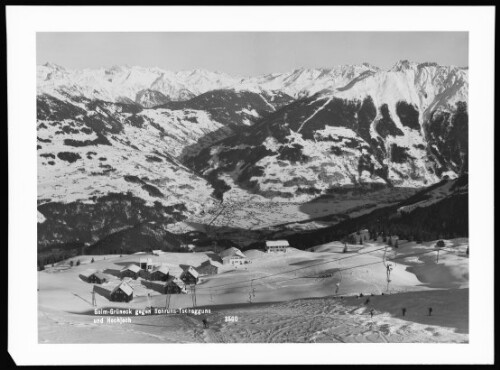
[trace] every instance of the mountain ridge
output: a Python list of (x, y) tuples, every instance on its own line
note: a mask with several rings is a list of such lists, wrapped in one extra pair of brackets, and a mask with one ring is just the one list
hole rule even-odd
[[(293, 71), (246, 78), (237, 78), (226, 74), (201, 70), (170, 72), (155, 68), (115, 66), (106, 69), (74, 71), (52, 64), (37, 66), (37, 113), (38, 205), (40, 229), (39, 246), (47, 247), (59, 243), (93, 243), (118, 230), (148, 230), (166, 236), (167, 224), (188, 218), (229, 199), (249, 199), (306, 202), (339, 189), (354, 187), (399, 187), (422, 188), (448, 178), (456, 178), (468, 172), (467, 132), (468, 128), (468, 70), (454, 66), (400, 61), (386, 71), (368, 64), (318, 69), (297, 69)], [(96, 215), (91, 232), (87, 232), (76, 216), (92, 212)], [(150, 215), (158, 224), (141, 229), (135, 226), (150, 222), (144, 215)], [(111, 221), (113, 206), (121, 210), (119, 221)]]
[(404, 61), (398, 61), (391, 68), (384, 70), (367, 63), (356, 65), (340, 65), (329, 68), (298, 68), (292, 71), (246, 77), (242, 76), (234, 76), (221, 72), (213, 72), (201, 69), (173, 72), (156, 67), (124, 66), (115, 66), (107, 68), (72, 70), (50, 63), (37, 66), (37, 84), (39, 93), (56, 93), (61, 89), (69, 93), (113, 102), (120, 98), (126, 98), (136, 101), (136, 96), (139, 91), (148, 89), (156, 91), (175, 101), (184, 101), (211, 90), (224, 88), (229, 89), (256, 91), (267, 90), (265, 91), (279, 90), (295, 98), (311, 95), (326, 88), (335, 88), (345, 86), (354, 79), (366, 72), (380, 73), (385, 72), (392, 72), (429, 67), (466, 71), (465, 69), (454, 66), (443, 66), (429, 62), (419, 63)]

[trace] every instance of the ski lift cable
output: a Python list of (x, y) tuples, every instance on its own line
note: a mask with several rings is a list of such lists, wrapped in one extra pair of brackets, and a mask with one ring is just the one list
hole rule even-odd
[[(379, 251), (386, 247), (382, 247), (371, 251), (362, 252), (355, 254), (331, 260), (321, 262), (314, 264), (309, 265), (290, 270), (283, 271), (258, 277), (251, 280), (259, 280), (275, 276), (277, 276), (297, 271), (307, 269), (313, 267), (327, 264), (363, 255)], [(211, 288), (217, 288), (231, 285), (236, 283), (227, 283), (214, 286)], [(247, 282), (251, 282), (248, 279)]]
[[(379, 248), (372, 251), (362, 252), (357, 254), (335, 259), (322, 262), (305, 266), (290, 270), (287, 270), (271, 274), (266, 275), (252, 279), (253, 280), (259, 280), (275, 276), (278, 276), (297, 271), (307, 269), (313, 267), (327, 264), (346, 259), (355, 257), (357, 256), (375, 252), (380, 250), (384, 248)], [(229, 286), (236, 283), (228, 283), (217, 285), (210, 288), (217, 288), (222, 287)], [(204, 287), (198, 289), (208, 289), (207, 287), (203, 288)], [(246, 280), (246, 282), (250, 282), (252, 280)]]
[[(343, 271), (352, 270), (354, 269), (378, 264), (380, 262), (376, 261), (378, 262), (372, 262), (360, 265), (353, 266), (347, 267), (336, 271)], [(316, 276), (305, 276), (301, 277), (295, 277), (282, 280), (274, 282), (277, 284), (282, 283), (289, 281), (307, 278), (316, 278)], [(415, 253), (411, 255), (406, 255), (398, 257), (397, 258), (404, 258), (409, 257), (426, 254), (434, 252), (435, 251), (426, 251), (419, 253)], [(234, 289), (239, 288), (245, 288), (249, 286), (246, 284), (244, 285), (239, 286), (235, 286), (231, 287)], [(262, 282), (255, 285), (263, 285), (266, 283)], [(215, 289), (215, 291), (220, 291), (223, 289)], [(395, 259), (394, 257), (391, 261)], [(446, 253), (450, 253), (452, 252), (448, 252)]]
[[(309, 268), (320, 265), (323, 265), (358, 256), (375, 252), (383, 249), (386, 247), (382, 247), (371, 251), (360, 253), (353, 255), (306, 266), (299, 268), (282, 272), (259, 277), (244, 281), (228, 283), (210, 287), (203, 287), (197, 288), (200, 290), (213, 289), (216, 291), (222, 290), (217, 288), (227, 287), (238, 288), (243, 288), (248, 287), (248, 284), (237, 286), (232, 286), (235, 284), (249, 283), (253, 280), (260, 280), (279, 275), (282, 275), (288, 272), (292, 272)], [(424, 251), (424, 252), (409, 254), (402, 255), (395, 257), (389, 260), (392, 261), (398, 259), (406, 258), (435, 252), (434, 250)], [(361, 265), (357, 265), (344, 268), (336, 270), (335, 272), (340, 272), (357, 268), (373, 265), (380, 263), (379, 261), (375, 261), (377, 262), (372, 262)], [(307, 278), (317, 278), (317, 276), (302, 276), (300, 277), (295, 277), (282, 280), (276, 283), (280, 283), (292, 280)], [(258, 285), (262, 285), (265, 283), (260, 283), (256, 284), (252, 283), (253, 286)], [(447, 253), (452, 253), (450, 252), (444, 252)]]
[[(368, 266), (377, 264), (380, 262), (376, 261), (378, 262), (372, 262), (360, 265), (352, 266), (337, 270), (336, 272), (340, 272)], [(301, 277), (294, 277), (274, 282), (277, 283), (283, 283), (288, 281), (301, 279), (308, 278), (316, 278), (316, 276), (305, 276)], [(406, 255), (391, 259), (392, 262), (395, 259), (410, 257), (420, 255), (426, 254), (434, 252), (435, 251), (424, 251), (426, 252), (417, 253), (410, 255)], [(233, 289), (238, 288), (244, 288), (248, 286), (249, 285), (243, 285), (239, 286), (234, 286), (232, 287)], [(264, 283), (260, 283), (253, 285), (263, 285), (266, 283), (262, 282)], [(216, 291), (219, 291), (223, 289), (221, 289), (216, 289)], [(446, 253), (450, 253), (452, 252), (448, 252)]]

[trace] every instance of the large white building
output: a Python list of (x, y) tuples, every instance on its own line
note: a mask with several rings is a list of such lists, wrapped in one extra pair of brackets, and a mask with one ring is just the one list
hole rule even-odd
[(227, 265), (229, 264), (235, 266), (242, 265), (248, 262), (248, 260), (244, 254), (238, 249), (234, 247), (231, 247), (221, 252), (219, 255), (221, 257), (223, 265)]
[(269, 253), (275, 253), (282, 252), (286, 253), (289, 246), (289, 244), (287, 240), (277, 240), (273, 241), (266, 241), (266, 252)]

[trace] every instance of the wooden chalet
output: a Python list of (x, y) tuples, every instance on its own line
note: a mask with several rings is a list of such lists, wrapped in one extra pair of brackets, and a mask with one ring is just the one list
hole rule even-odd
[(85, 270), (79, 274), (79, 277), (84, 281), (88, 283), (101, 284), (107, 281), (108, 280), (106, 276), (102, 273), (95, 270)]
[(138, 266), (134, 264), (130, 264), (122, 269), (121, 271), (120, 269), (120, 277), (122, 278), (129, 277), (135, 279), (137, 279), (139, 277), (141, 270), (142, 269)]
[(184, 293), (186, 292), (185, 285), (181, 280), (173, 276), (169, 276), (169, 277), (166, 283), (165, 282), (164, 294), (179, 294)]
[(199, 277), (199, 273), (191, 266), (190, 266), (184, 270), (180, 277), (180, 278), (185, 284), (189, 285), (196, 284), (198, 281)]
[(131, 286), (126, 283), (122, 282), (111, 291), (110, 295), (110, 299), (111, 301), (120, 302), (128, 302), (132, 300), (133, 298), (133, 290)]
[(167, 281), (169, 276), (169, 268), (165, 266), (158, 266), (153, 269), (153, 270), (149, 275), (149, 280), (156, 281)]
[(200, 275), (213, 275), (218, 274), (221, 268), (222, 268), (222, 264), (216, 261), (210, 259), (206, 261), (205, 261), (198, 267), (196, 269)]

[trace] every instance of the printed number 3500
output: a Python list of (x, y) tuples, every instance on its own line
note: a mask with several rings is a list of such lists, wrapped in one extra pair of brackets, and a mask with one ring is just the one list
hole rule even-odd
[(238, 316), (225, 316), (225, 322), (237, 322), (238, 320)]

